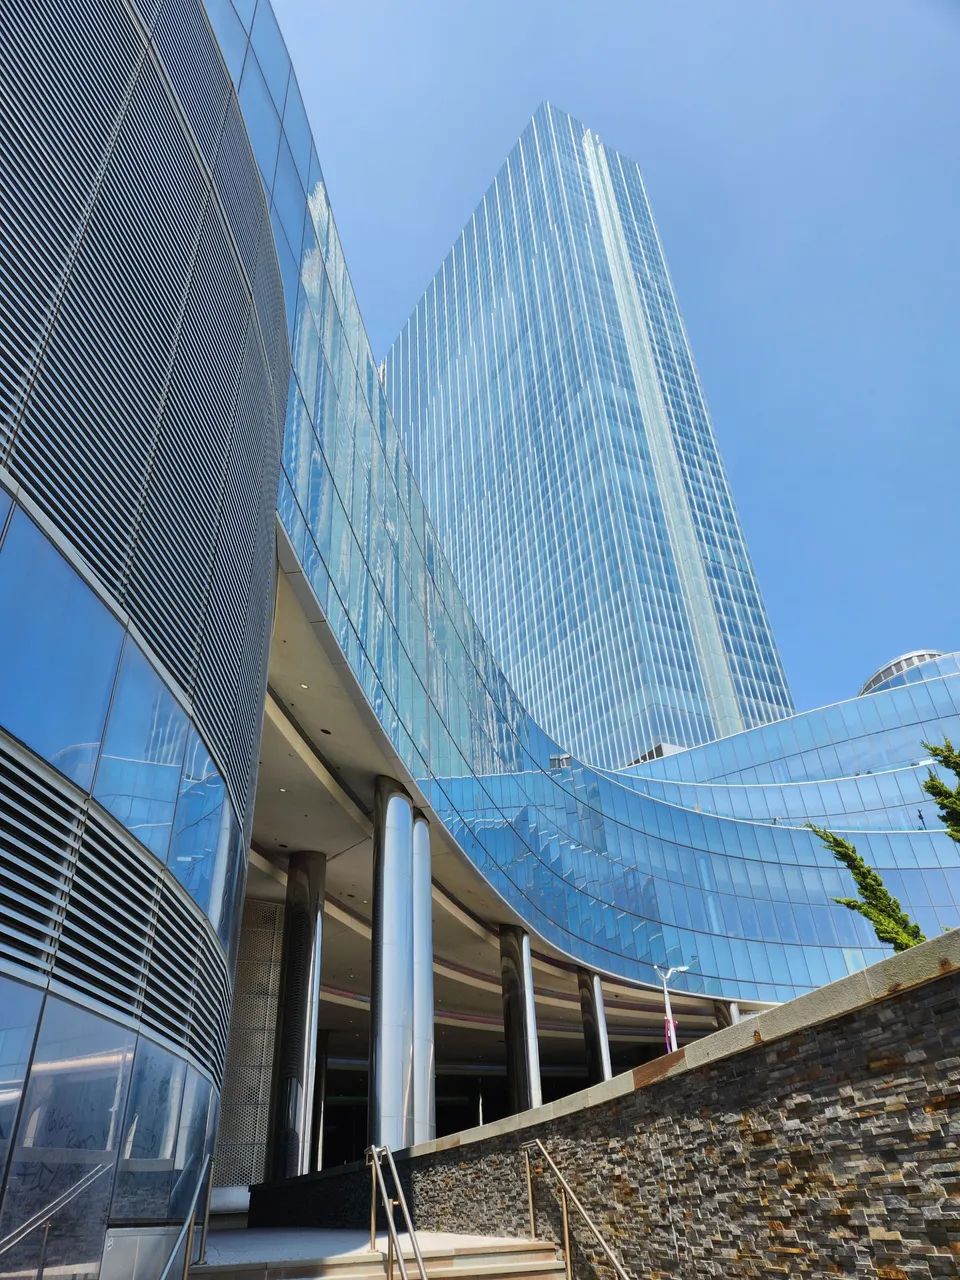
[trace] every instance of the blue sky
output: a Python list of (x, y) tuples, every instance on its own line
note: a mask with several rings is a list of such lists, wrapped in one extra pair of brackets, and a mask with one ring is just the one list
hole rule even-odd
[(594, 5), (555, 0), (382, 0), (274, 0), (300, 81), (360, 305), (377, 355), (384, 354), (540, 100), (547, 99), (591, 125), (604, 142), (640, 162), (743, 523), (797, 705), (804, 708), (851, 696), (878, 665), (913, 647), (960, 648), (958, 547), (960, 467), (960, 0), (602, 0)]

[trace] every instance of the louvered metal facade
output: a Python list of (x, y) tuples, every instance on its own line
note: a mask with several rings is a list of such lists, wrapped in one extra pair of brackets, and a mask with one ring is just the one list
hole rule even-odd
[[(283, 288), (266, 201), (233, 87), (200, 0), (12, 0), (4, 6), (0, 74), (0, 482), (0, 532), (13, 495), (141, 647), (212, 756), (246, 840), (250, 830), (274, 593), (276, 492), (290, 362)], [(0, 1104), (0, 1270), (94, 1276), (109, 1245), (108, 1222), (158, 1230), (137, 1216), (149, 1200), (151, 1223), (185, 1216), (215, 1129), (231, 1005), (230, 928), (203, 907), (186, 871), (168, 866), (66, 774), (68, 765), (5, 724), (0, 704), (0, 1037), (5, 1085)], [(60, 1149), (55, 1133), (72, 1108), (78, 1133)], [(76, 1178), (78, 1150), (107, 1176)], [(44, 1187), (30, 1183), (30, 1168), (44, 1161)], [(151, 1133), (174, 1143), (169, 1150), (148, 1150)], [(73, 738), (80, 753), (100, 746)], [(236, 887), (225, 895), (236, 915)]]
[(5, 8), (6, 51), (0, 62), (0, 208), (0, 269), (6, 302), (0, 322), (0, 461), (83, 556), (119, 605), (129, 612), (194, 706), (197, 723), (228, 779), (240, 813), (252, 794), (272, 604), (273, 517), (289, 364), (281, 280), (263, 193), (226, 69), (198, 0), (169, 0), (134, 11), (120, 0), (37, 4), (14, 0)]
[(114, 822), (56, 773), (0, 734), (0, 955), (11, 971), (48, 982), (65, 996), (75, 992), (90, 997), (187, 1053), (217, 1083), (221, 1078), (226, 1050), (230, 983), (225, 956), (212, 927), (169, 874)]

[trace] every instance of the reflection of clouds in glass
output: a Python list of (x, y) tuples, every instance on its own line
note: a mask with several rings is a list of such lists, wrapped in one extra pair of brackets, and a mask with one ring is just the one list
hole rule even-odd
[(159, 857), (165, 857), (173, 818), (187, 731), (187, 718), (137, 646), (128, 638), (125, 645), (93, 795)]

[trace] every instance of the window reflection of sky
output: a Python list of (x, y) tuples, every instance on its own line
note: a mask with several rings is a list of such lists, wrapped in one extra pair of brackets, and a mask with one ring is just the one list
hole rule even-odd
[(0, 556), (0, 724), (86, 790), (90, 787), (123, 636), (121, 625), (97, 599), (28, 517), (19, 509), (14, 512)]
[[(241, 834), (223, 780), (188, 717), (140, 649), (116, 619), (21, 508), (15, 507), (0, 549), (0, 725), (86, 790), (170, 869), (208, 916), (225, 944), (243, 858)], [(10, 499), (0, 488), (0, 514)]]
[[(836, 814), (836, 792), (811, 786), (797, 795), (748, 799), (719, 792), (684, 803), (587, 768), (550, 769), (558, 749), (521, 706), (480, 634), (437, 542), (389, 410), (354, 296), (315, 150), (310, 145), (295, 75), (281, 65), (267, 0), (230, 6), (229, 0), (207, 0), (208, 14), (225, 44), (256, 160), (266, 187), (286, 297), (293, 359), (278, 512), (328, 623), (390, 741), (467, 857), (533, 929), (587, 966), (648, 982), (657, 981), (651, 964), (699, 959), (678, 985), (731, 997), (784, 1000), (885, 955), (863, 921), (829, 901), (852, 887), (802, 824), (804, 814)], [(871, 706), (824, 708), (653, 763), (649, 777), (682, 781), (790, 781), (797, 744), (816, 756), (823, 772), (800, 774), (819, 783), (880, 766), (916, 762), (919, 740), (955, 723), (960, 707), (960, 680), (941, 679), (879, 697)], [(922, 872), (917, 911), (928, 933), (959, 922), (958, 899), (932, 906), (944, 869), (960, 862), (945, 836), (913, 829), (889, 832), (923, 801), (916, 770), (898, 780), (896, 805), (887, 781), (877, 782), (878, 805), (858, 788), (857, 825), (866, 822), (862, 851), (878, 864)], [(724, 815), (723, 808), (746, 804), (750, 819)], [(245, 54), (240, 51), (240, 28), (250, 34)], [(714, 800), (717, 816), (696, 809)]]
[(94, 789), (94, 797), (161, 859), (165, 858), (175, 811), (188, 720), (136, 645), (127, 638)]

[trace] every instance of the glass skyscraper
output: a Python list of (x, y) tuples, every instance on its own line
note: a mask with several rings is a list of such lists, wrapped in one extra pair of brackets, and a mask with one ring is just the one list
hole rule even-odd
[(737, 515), (637, 164), (608, 149), (582, 123), (545, 104), (533, 118), (406, 324), (385, 363), (388, 396), (427, 506), (468, 603), (518, 694), (545, 729), (573, 754), (604, 767), (622, 767), (661, 747), (696, 745), (786, 716), (793, 706)]

